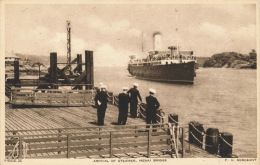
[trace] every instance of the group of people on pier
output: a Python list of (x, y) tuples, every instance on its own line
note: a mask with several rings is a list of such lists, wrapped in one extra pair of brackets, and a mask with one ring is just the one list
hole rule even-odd
[[(123, 91), (119, 94), (118, 98), (119, 102), (118, 109), (119, 109), (118, 120), (117, 124), (120, 125), (125, 125), (127, 120), (129, 105), (130, 103), (130, 116), (133, 118), (137, 118), (138, 100), (138, 98), (140, 102), (142, 102), (142, 98), (138, 89), (137, 89), (139, 85), (137, 83), (133, 83), (133, 88), (129, 89), (128, 87), (123, 87)], [(97, 89), (97, 93), (95, 97), (95, 104), (97, 108), (97, 117), (98, 121), (97, 124), (101, 126), (104, 125), (104, 120), (107, 107), (108, 97), (109, 97), (107, 93), (107, 86), (102, 83), (100, 83), (100, 87)], [(160, 104), (157, 99), (154, 95), (157, 91), (153, 89), (149, 89), (149, 96), (146, 97), (147, 108), (146, 109), (146, 122), (147, 124), (151, 124), (156, 123), (156, 114), (157, 110), (160, 106)]]

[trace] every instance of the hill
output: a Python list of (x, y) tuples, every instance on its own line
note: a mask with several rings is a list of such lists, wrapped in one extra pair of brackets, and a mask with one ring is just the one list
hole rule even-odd
[[(45, 66), (49, 66), (50, 64), (50, 56), (38, 55), (34, 55), (26, 54), (16, 53), (15, 55), (19, 57), (23, 60), (25, 60), (27, 57), (28, 61), (30, 61), (31, 64), (40, 62), (41, 63), (45, 65)], [(66, 62), (66, 56), (58, 56), (58, 61), (61, 62)]]
[(203, 66), (205, 62), (206, 61), (211, 58), (209, 57), (197, 57), (197, 62), (199, 67), (203, 67)]
[(223, 67), (228, 68), (249, 68), (256, 69), (257, 65), (256, 58), (256, 53), (253, 49), (252, 52), (249, 53), (249, 55), (245, 54), (240, 54), (236, 52), (225, 52), (217, 54), (214, 54), (210, 59), (206, 60), (203, 66), (204, 67), (214, 67), (219, 68)]

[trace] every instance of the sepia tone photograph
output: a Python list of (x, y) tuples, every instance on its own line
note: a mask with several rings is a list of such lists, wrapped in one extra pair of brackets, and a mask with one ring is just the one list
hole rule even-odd
[(255, 0), (235, 2), (231, 1), (158, 1), (74, 1), (3, 1), (1, 7), (1, 94), (1, 113), (1, 162), (6, 163), (52, 160), (68, 161), (82, 159), (90, 163), (121, 163), (138, 164), (143, 163), (158, 164), (173, 163), (177, 160), (200, 160), (227, 163), (257, 164), (259, 157), (259, 149), (257, 101), (257, 56), (259, 49), (259, 31), (259, 2)]

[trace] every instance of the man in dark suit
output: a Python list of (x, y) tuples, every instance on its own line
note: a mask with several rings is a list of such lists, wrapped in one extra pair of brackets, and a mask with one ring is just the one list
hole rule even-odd
[[(150, 95), (146, 97), (147, 106), (146, 113), (146, 124), (154, 124), (158, 122), (156, 120), (157, 110), (160, 106), (159, 102), (158, 101), (154, 96), (154, 94), (157, 92), (153, 89), (148, 90), (150, 91)], [(148, 125), (147, 128), (149, 128)]]
[(137, 111), (138, 97), (139, 99), (142, 103), (142, 99), (139, 92), (137, 88), (139, 85), (136, 83), (132, 84), (134, 85), (134, 87), (130, 89), (127, 93), (129, 94), (130, 98), (130, 113), (132, 118), (136, 118), (137, 116)]
[(128, 89), (129, 88), (125, 87), (123, 88), (123, 92), (119, 94), (119, 110), (118, 121), (118, 125), (125, 125), (127, 120), (128, 110), (129, 99), (129, 95), (127, 93)]
[(104, 121), (106, 109), (107, 108), (108, 96), (106, 90), (107, 87), (105, 85), (101, 85), (100, 88), (100, 92), (97, 93), (95, 97), (95, 103), (97, 107), (97, 111), (98, 125), (102, 126), (103, 124), (104, 126)]

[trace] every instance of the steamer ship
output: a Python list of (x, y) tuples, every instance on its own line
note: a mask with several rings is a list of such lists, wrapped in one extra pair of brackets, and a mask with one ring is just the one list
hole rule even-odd
[(167, 82), (171, 83), (194, 84), (194, 78), (196, 75), (195, 71), (197, 67), (197, 58), (193, 55), (193, 51), (187, 50), (179, 51), (179, 46), (168, 46), (169, 51), (160, 51), (156, 50), (159, 44), (159, 48), (161, 44), (160, 41), (160, 33), (153, 34), (154, 37), (154, 51), (149, 51), (149, 55), (145, 58), (141, 59), (136, 59), (134, 55), (130, 56), (130, 60), (128, 64), (128, 70), (131, 75), (137, 78), (142, 79), (154, 81)]

